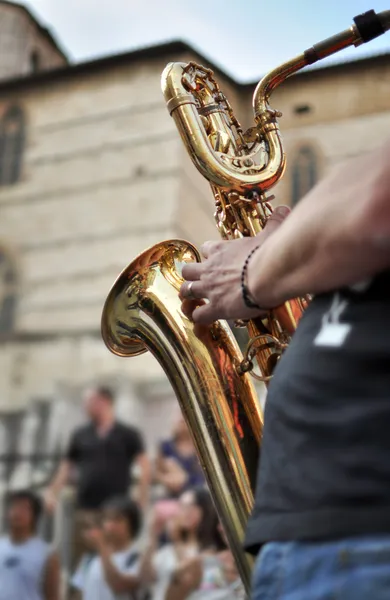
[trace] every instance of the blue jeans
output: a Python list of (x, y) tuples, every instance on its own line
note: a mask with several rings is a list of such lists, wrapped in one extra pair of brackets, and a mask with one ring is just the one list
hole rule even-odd
[(390, 535), (351, 538), (339, 541), (315, 543), (293, 542), (267, 543), (261, 551), (255, 565), (251, 600), (390, 600)]

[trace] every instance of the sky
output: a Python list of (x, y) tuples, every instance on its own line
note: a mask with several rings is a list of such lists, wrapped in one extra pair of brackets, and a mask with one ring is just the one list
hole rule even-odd
[[(27, 0), (26, 4), (55, 35), (72, 60), (77, 62), (126, 51), (162, 42), (180, 39), (188, 42), (208, 58), (239, 81), (254, 81), (276, 65), (298, 54), (315, 43), (349, 27), (357, 14), (374, 8), (377, 12), (390, 8), (388, 0), (240, 0), (145, 0)], [(352, 48), (338, 54), (336, 60), (350, 59), (369, 54), (390, 51), (390, 33), (356, 49)]]

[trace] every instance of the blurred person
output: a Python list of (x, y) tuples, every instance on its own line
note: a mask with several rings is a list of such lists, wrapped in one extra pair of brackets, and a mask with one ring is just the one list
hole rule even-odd
[(277, 208), (257, 237), (203, 244), (204, 263), (185, 265), (182, 273), (186, 281), (182, 286), (183, 310), (200, 328), (218, 319), (250, 319), (292, 298), (310, 293), (314, 298), (299, 323), (291, 342), (278, 363), (268, 390), (254, 510), (247, 529), (246, 549), (259, 556), (254, 574), (252, 600), (290, 599), (323, 600), (336, 597), (342, 600), (388, 600), (390, 596), (390, 436), (390, 342), (387, 333), (390, 326), (390, 141), (383, 146), (352, 159), (330, 173), (290, 211), (285, 207)]
[(227, 545), (227, 540), (222, 527), (218, 522), (215, 512), (212, 529), (214, 539), (213, 543), (199, 552), (197, 556), (184, 559), (179, 563), (172, 576), (166, 592), (164, 600), (242, 600), (246, 598), (245, 590), (240, 579), (233, 556)]
[(82, 540), (83, 548), (84, 551), (78, 562), (76, 570), (70, 581), (70, 592), (69, 596), (70, 600), (82, 600), (82, 592), (81, 592), (86, 574), (91, 561), (96, 557), (96, 549), (95, 544), (92, 539), (89, 538), (88, 533), (89, 531), (97, 529), (101, 527), (101, 515), (86, 515), (82, 521), (78, 523), (79, 529), (79, 535)]
[(58, 556), (47, 543), (40, 539), (37, 534), (38, 525), (42, 510), (41, 500), (34, 494), (26, 489), (9, 494), (6, 521), (7, 534), (0, 538), (0, 600), (60, 600), (60, 569)]
[(84, 398), (86, 412), (91, 422), (77, 429), (72, 436), (66, 455), (66, 459), (61, 462), (58, 472), (46, 492), (47, 502), (49, 506), (56, 501), (58, 494), (68, 480), (73, 466), (77, 467), (78, 473), (77, 498), (79, 508), (96, 510), (110, 497), (127, 494), (130, 482), (130, 471), (136, 464), (141, 470), (139, 503), (143, 509), (147, 507), (150, 479), (150, 467), (141, 433), (136, 428), (123, 424), (116, 420), (114, 412), (114, 394), (106, 387), (97, 387), (87, 391)]
[[(220, 550), (226, 550), (226, 545), (221, 535), (215, 510), (208, 490), (203, 487), (198, 487), (183, 494), (179, 501), (179, 512), (168, 524), (168, 531), (170, 542), (159, 549), (158, 538), (161, 532), (161, 524), (158, 518), (152, 521), (149, 546), (146, 550), (142, 561), (141, 576), (143, 582), (152, 588), (152, 600), (165, 600), (166, 595), (171, 586), (172, 578), (178, 578), (183, 568), (200, 569), (204, 583), (201, 593), (221, 585), (222, 562), (213, 560)], [(199, 554), (203, 557), (201, 562), (193, 561)], [(176, 589), (181, 590), (181, 585)], [(200, 586), (201, 582), (196, 582)]]
[(160, 445), (159, 451), (156, 459), (155, 474), (156, 479), (165, 489), (165, 494), (167, 498), (176, 498), (181, 495), (184, 491), (205, 483), (204, 477), (191, 435), (188, 427), (183, 417), (180, 417), (175, 424), (171, 438), (163, 441)]
[(228, 549), (221, 552), (206, 552), (190, 559), (185, 560), (175, 571), (167, 589), (164, 600), (246, 600), (247, 597), (232, 555)]
[(78, 560), (83, 545), (78, 535), (79, 526), (86, 516), (96, 514), (105, 501), (113, 497), (128, 494), (130, 482), (130, 471), (136, 465), (140, 467), (139, 496), (138, 500), (141, 507), (145, 509), (148, 503), (150, 480), (150, 466), (141, 434), (137, 429), (119, 422), (115, 419), (113, 394), (107, 387), (98, 387), (87, 390), (84, 400), (86, 412), (91, 422), (77, 429), (72, 435), (66, 455), (45, 495), (46, 508), (53, 510), (59, 493), (69, 479), (73, 467), (77, 467), (77, 512), (75, 522), (75, 560)]
[(157, 501), (154, 508), (155, 519), (159, 518), (162, 524), (172, 517), (176, 515), (178, 510), (178, 498), (186, 490), (205, 484), (205, 480), (192, 438), (187, 425), (183, 417), (179, 417), (174, 426), (171, 438), (161, 442), (155, 462), (155, 481), (163, 487), (163, 498)]
[(95, 551), (95, 556), (84, 557), (72, 580), (72, 585), (80, 591), (82, 600), (138, 600), (141, 590), (139, 573), (140, 565), (140, 553), (138, 549), (137, 539), (140, 533), (142, 525), (142, 515), (137, 503), (125, 497), (112, 498), (105, 504), (102, 510), (102, 516), (101, 527), (94, 521), (85, 522), (84, 533), (86, 546)]

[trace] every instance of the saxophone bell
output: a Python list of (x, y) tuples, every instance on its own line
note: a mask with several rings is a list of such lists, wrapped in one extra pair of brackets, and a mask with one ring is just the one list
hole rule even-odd
[[(243, 359), (238, 345), (228, 325), (219, 321), (211, 327), (196, 326), (182, 313), (179, 291), (182, 282), (181, 271), (183, 264), (200, 260), (200, 255), (194, 246), (182, 240), (170, 240), (158, 244), (142, 253), (119, 275), (106, 300), (102, 318), (102, 337), (108, 349), (116, 355), (124, 357), (140, 355), (148, 349), (163, 367), (177, 396), (184, 417), (188, 424), (222, 523), (240, 571), (245, 581), (250, 581), (252, 558), (240, 550), (248, 514), (252, 505), (258, 455), (262, 429), (262, 417), (255, 390), (249, 375), (240, 374), (238, 368)], [(249, 399), (243, 404), (242, 398)]]

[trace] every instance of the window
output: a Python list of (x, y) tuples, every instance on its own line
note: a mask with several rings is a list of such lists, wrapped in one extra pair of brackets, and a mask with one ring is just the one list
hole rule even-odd
[(17, 278), (15, 269), (13, 263), (5, 251), (0, 248), (0, 336), (2, 335), (11, 333), (14, 329), (15, 314), (17, 294), (16, 288), (17, 284)]
[(307, 114), (313, 111), (310, 105), (305, 104), (301, 104), (294, 107), (294, 112), (299, 115), (306, 114)]
[(32, 73), (38, 73), (40, 69), (40, 58), (38, 53), (36, 50), (31, 53), (30, 62), (30, 68)]
[(302, 197), (305, 196), (316, 183), (318, 179), (318, 156), (316, 151), (313, 147), (306, 145), (299, 148), (293, 160), (292, 167), (292, 206), (295, 206)]
[(7, 110), (0, 121), (0, 185), (11, 185), (17, 183), (20, 178), (21, 172), (21, 168), (25, 139), (25, 121), (23, 112), (20, 107), (14, 105)]

